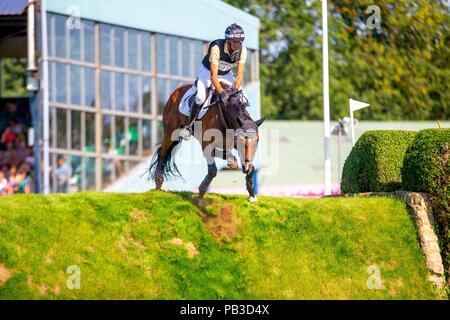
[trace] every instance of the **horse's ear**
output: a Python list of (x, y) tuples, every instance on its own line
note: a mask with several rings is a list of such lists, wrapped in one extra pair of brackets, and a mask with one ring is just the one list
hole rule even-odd
[(254, 122), (256, 123), (258, 127), (265, 121), (265, 117), (262, 117), (262, 118)]

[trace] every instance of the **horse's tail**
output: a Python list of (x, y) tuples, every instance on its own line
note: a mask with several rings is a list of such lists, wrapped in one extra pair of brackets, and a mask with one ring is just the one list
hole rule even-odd
[(180, 139), (176, 141), (172, 142), (165, 155), (165, 156), (161, 155), (162, 148), (163, 147), (159, 146), (153, 157), (149, 168), (147, 172), (149, 173), (148, 180), (154, 181), (157, 173), (158, 164), (163, 160), (164, 170), (163, 174), (165, 179), (176, 178), (183, 178), (172, 156), (172, 152), (175, 147), (180, 143)]

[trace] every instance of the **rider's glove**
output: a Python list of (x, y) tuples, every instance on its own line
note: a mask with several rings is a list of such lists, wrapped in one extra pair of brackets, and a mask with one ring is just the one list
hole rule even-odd
[(222, 102), (227, 103), (228, 100), (230, 96), (226, 90), (222, 90), (221, 94), (220, 92), (220, 97)]

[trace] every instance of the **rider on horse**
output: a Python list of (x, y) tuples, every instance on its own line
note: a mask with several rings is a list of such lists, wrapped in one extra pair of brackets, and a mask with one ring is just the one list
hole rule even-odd
[[(211, 82), (222, 100), (225, 104), (229, 98), (229, 93), (221, 86), (220, 81), (223, 80), (231, 84), (232, 90), (236, 90), (240, 89), (244, 78), (245, 64), (247, 56), (247, 49), (242, 43), (245, 37), (243, 28), (234, 23), (228, 27), (225, 32), (225, 39), (217, 39), (209, 44), (208, 52), (203, 59), (197, 78), (197, 90), (196, 97), (192, 101), (188, 125), (184, 127), (180, 134), (185, 140), (189, 139), (191, 132), (191, 126), (207, 96), (206, 90), (211, 86)], [(237, 73), (237, 77), (235, 78), (231, 69), (238, 64)]]

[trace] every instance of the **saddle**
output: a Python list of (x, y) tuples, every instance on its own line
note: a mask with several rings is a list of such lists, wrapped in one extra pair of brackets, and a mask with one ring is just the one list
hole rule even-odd
[[(179, 109), (180, 113), (185, 114), (183, 115), (189, 116), (191, 107), (196, 95), (197, 91), (197, 79), (191, 88), (188, 89), (182, 98), (180, 102)], [(201, 107), (196, 119), (201, 120), (209, 109), (209, 107), (215, 104), (220, 100), (220, 96), (217, 94), (213, 85), (212, 85), (206, 89), (206, 96), (207, 98)]]

